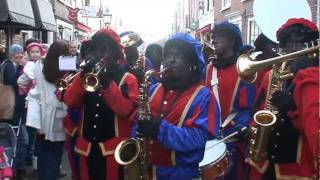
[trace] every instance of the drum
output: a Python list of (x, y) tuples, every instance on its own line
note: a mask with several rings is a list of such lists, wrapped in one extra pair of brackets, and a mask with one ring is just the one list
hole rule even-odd
[(232, 165), (232, 161), (231, 154), (227, 149), (226, 144), (222, 142), (219, 143), (218, 140), (209, 140), (211, 141), (207, 141), (203, 160), (199, 163), (200, 173), (201, 171), (201, 176), (203, 180), (212, 180), (224, 175), (230, 171)]

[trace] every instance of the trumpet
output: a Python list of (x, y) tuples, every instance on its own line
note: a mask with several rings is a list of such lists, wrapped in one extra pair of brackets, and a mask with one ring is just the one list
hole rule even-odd
[(97, 68), (96, 73), (94, 73), (94, 71), (90, 73), (86, 73), (82, 78), (82, 84), (85, 90), (89, 92), (95, 92), (100, 85), (100, 81), (98, 77), (98, 76), (103, 69), (105, 69), (106, 65), (105, 64), (97, 63), (96, 66), (101, 66)]
[[(237, 60), (237, 65), (236, 65), (238, 73), (241, 79), (242, 79), (250, 83), (254, 83), (257, 76), (257, 71), (258, 71), (267, 67), (274, 64), (278, 64), (279, 63), (292, 61), (303, 55), (313, 53), (314, 57), (316, 55), (315, 51), (319, 50), (320, 46), (320, 39), (317, 40), (317, 45), (314, 45), (314, 41), (311, 47), (307, 46), (305, 49), (276, 57), (260, 61), (255, 61), (256, 56), (262, 53), (260, 52), (255, 52), (251, 54), (249, 53), (240, 55)], [(286, 78), (292, 76), (292, 74), (288, 74), (286, 71), (285, 75), (279, 77), (282, 78)]]
[(56, 84), (56, 88), (60, 91), (65, 90), (72, 81), (81, 71), (79, 69), (79, 71), (73, 74), (71, 74), (64, 78), (62, 78), (58, 80), (57, 80)]

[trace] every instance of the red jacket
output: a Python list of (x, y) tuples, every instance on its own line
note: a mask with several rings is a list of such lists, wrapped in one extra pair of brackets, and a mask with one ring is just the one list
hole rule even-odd
[[(276, 179), (300, 179), (304, 178), (309, 179), (315, 179), (317, 175), (316, 162), (319, 161), (319, 145), (318, 147), (319, 139), (319, 89), (319, 67), (311, 67), (299, 71), (296, 75), (292, 82), (295, 86), (293, 90), (293, 96), (297, 109), (294, 111), (288, 113), (292, 124), (299, 133), (298, 143), (296, 148), (296, 158), (294, 163), (273, 163), (274, 166)], [(258, 165), (254, 165), (250, 175), (250, 179), (258, 180), (261, 179), (267, 168), (269, 161), (267, 160)], [(269, 82), (270, 72), (265, 76), (260, 89), (260, 93), (266, 92)], [(289, 149), (286, 151), (294, 151), (293, 149)]]
[[(136, 109), (138, 97), (138, 83), (136, 77), (129, 73), (125, 73), (118, 82), (111, 80), (109, 87), (100, 89), (93, 93), (89, 93), (83, 88), (80, 75), (76, 77), (72, 83), (67, 89), (64, 95), (64, 99), (69, 108), (77, 108), (81, 109), (80, 123), (77, 131), (78, 135), (75, 147), (75, 151), (80, 155), (80, 180), (89, 180), (89, 166), (99, 165), (99, 161), (95, 162), (92, 165), (87, 159), (87, 157), (97, 156), (97, 158), (101, 158), (101, 154), (106, 160), (106, 171), (105, 169), (106, 179), (118, 179), (120, 169), (114, 158), (114, 151), (119, 142), (130, 137), (131, 122), (129, 118), (132, 113)], [(100, 151), (97, 150), (98, 147)]]

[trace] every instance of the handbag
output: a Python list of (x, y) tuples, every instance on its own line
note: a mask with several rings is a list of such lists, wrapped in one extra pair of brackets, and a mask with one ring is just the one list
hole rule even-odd
[(13, 118), (15, 107), (15, 93), (13, 87), (9, 85), (5, 85), (3, 82), (4, 76), (4, 70), (6, 65), (6, 61), (5, 61), (1, 64), (0, 73), (0, 119), (3, 120), (12, 120)]

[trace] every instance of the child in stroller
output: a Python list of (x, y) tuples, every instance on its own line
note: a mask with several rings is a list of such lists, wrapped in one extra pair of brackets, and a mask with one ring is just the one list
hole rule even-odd
[[(0, 180), (9, 180), (13, 178), (13, 169), (12, 171), (13, 160), (15, 156), (16, 150), (16, 145), (17, 137), (15, 131), (12, 129), (17, 127), (13, 127), (7, 123), (0, 123)], [(17, 133), (18, 134), (19, 133), (19, 129), (18, 128)]]

